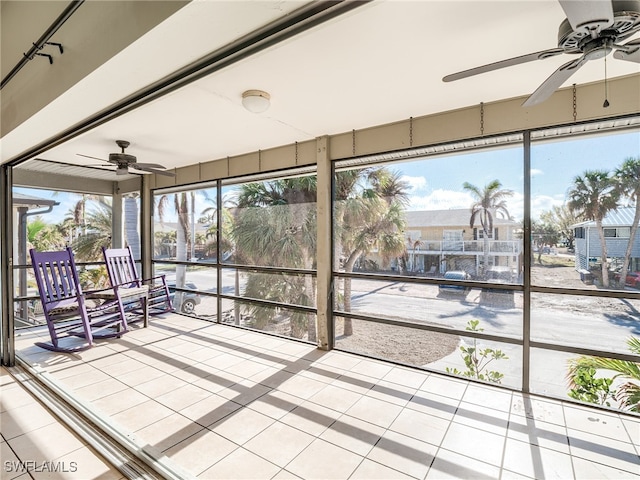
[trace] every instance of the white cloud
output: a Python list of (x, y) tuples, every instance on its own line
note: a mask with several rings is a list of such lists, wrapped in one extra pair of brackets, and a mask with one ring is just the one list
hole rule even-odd
[(427, 186), (427, 181), (425, 177), (421, 176), (411, 176), (405, 175), (400, 178), (400, 180), (408, 183), (410, 187), (410, 191), (413, 192), (425, 190)]
[(449, 190), (438, 189), (426, 196), (410, 195), (410, 201), (409, 210), (439, 210), (465, 208), (469, 208), (474, 201), (468, 192), (460, 192)]
[(540, 169), (531, 169), (531, 177), (540, 175), (544, 175), (544, 171)]

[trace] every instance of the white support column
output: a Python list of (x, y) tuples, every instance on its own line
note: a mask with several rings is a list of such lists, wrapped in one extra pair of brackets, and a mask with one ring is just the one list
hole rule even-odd
[(328, 136), (317, 138), (317, 334), (318, 348), (325, 350), (331, 350), (334, 345), (334, 328), (332, 314), (332, 214), (331, 208), (332, 190), (332, 172), (331, 163), (328, 153)]

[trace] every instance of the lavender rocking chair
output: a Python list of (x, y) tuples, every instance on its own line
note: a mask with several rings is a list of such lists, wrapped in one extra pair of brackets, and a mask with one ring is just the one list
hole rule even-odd
[(110, 280), (111, 285), (120, 285), (123, 299), (129, 291), (134, 292), (142, 289), (148, 292), (147, 298), (149, 314), (154, 315), (172, 311), (173, 307), (165, 277), (164, 275), (160, 275), (147, 279), (142, 279), (138, 274), (135, 261), (130, 247), (124, 248), (116, 248), (108, 249), (103, 247), (103, 254)]
[[(76, 352), (88, 349), (94, 344), (93, 340), (97, 338), (106, 338), (119, 337), (128, 331), (124, 309), (117, 288), (87, 291), (83, 292), (71, 248), (62, 251), (38, 252), (31, 248), (30, 254), (43, 310), (51, 340), (50, 342), (39, 342), (35, 344), (50, 351), (63, 352)], [(91, 298), (99, 298), (103, 299), (98, 306)]]

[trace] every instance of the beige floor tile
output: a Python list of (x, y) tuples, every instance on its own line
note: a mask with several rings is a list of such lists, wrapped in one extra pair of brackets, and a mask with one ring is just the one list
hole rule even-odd
[(632, 442), (637, 446), (635, 447), (640, 447), (640, 417), (634, 418), (626, 415), (621, 417), (623, 423)]
[(457, 409), (460, 402), (459, 400), (439, 395), (424, 391), (418, 391), (407, 404), (406, 408), (414, 410), (448, 420), (452, 419)]
[(81, 373), (77, 375), (69, 376), (64, 378), (64, 382), (65, 387), (70, 388), (74, 390), (90, 385), (98, 384), (103, 381), (113, 378), (108, 375), (94, 368), (92, 371)]
[(408, 475), (418, 478), (424, 478), (432, 463), (438, 448), (432, 445), (388, 430), (366, 457), (371, 460)]
[(111, 416), (111, 419), (129, 431), (134, 432), (158, 421), (174, 413), (171, 409), (153, 400), (148, 400), (130, 409), (125, 410)]
[(212, 393), (206, 390), (191, 384), (187, 384), (161, 395), (155, 397), (156, 401), (175, 411), (180, 411), (197, 402), (208, 398)]
[(265, 369), (267, 366), (261, 363), (248, 359), (240, 362), (225, 369), (229, 373), (245, 378), (249, 378)]
[(288, 471), (285, 469), (281, 469), (276, 475), (272, 477), (272, 480), (302, 480), (301, 478)]
[(149, 398), (132, 388), (128, 388), (128, 389), (117, 392), (98, 399), (92, 403), (100, 413), (108, 415), (114, 415), (122, 411), (130, 409), (140, 404), (149, 400)]
[(488, 386), (470, 384), (466, 390), (462, 399), (463, 403), (468, 403), (489, 408), (506, 412), (510, 411), (512, 403), (512, 396), (511, 392), (506, 391)]
[(187, 385), (189, 383), (172, 375), (164, 375), (160, 380), (156, 378), (146, 382), (136, 385), (135, 389), (151, 398), (155, 398), (162, 395)]
[(297, 397), (276, 390), (272, 390), (249, 404), (248, 407), (249, 408), (277, 420), (281, 418), (305, 401)]
[(368, 396), (401, 406), (406, 406), (408, 403), (418, 390), (416, 388), (404, 386), (396, 383), (389, 382), (385, 380), (379, 380), (377, 384), (372, 387), (367, 393)]
[[(213, 393), (217, 393), (237, 383), (241, 382), (243, 378), (217, 369), (208, 365), (200, 364), (198, 366), (190, 368), (185, 371), (181, 371), (177, 376), (183, 380), (191, 382), (194, 385), (209, 391)], [(197, 367), (197, 373), (195, 370)]]
[(355, 471), (349, 478), (351, 480), (409, 480), (414, 478), (376, 462), (370, 460), (365, 458)]
[(117, 376), (118, 380), (132, 387), (145, 383), (153, 379), (158, 379), (164, 376), (166, 374), (161, 370), (151, 366), (145, 366), (136, 370)]
[(174, 413), (135, 432), (135, 436), (141, 444), (150, 446), (160, 452), (169, 448), (191, 436), (204, 429), (204, 427), (198, 424), (178, 413)]
[(508, 411), (502, 411), (466, 403), (463, 400), (460, 404), (454, 416), (453, 421), (457, 423), (488, 431), (502, 436), (506, 435), (509, 415)]
[(20, 385), (16, 383), (3, 386), (0, 390), (0, 412), (4, 412), (10, 410), (28, 405), (36, 402), (35, 398), (26, 390)]
[(364, 458), (339, 447), (324, 441), (320, 439), (316, 439), (302, 452), (291, 462), (286, 467), (287, 470), (302, 478), (309, 479), (343, 479), (348, 478), (355, 470)]
[(543, 448), (527, 443), (512, 439), (507, 439), (504, 456), (503, 468), (524, 475), (534, 478), (555, 479), (562, 479), (573, 478), (573, 468), (570, 456), (556, 451)]
[(351, 416), (377, 425), (386, 428), (394, 421), (402, 409), (402, 407), (377, 399), (365, 396), (353, 405), (346, 413)]
[(271, 388), (246, 379), (237, 383), (226, 389), (220, 390), (217, 394), (242, 405), (247, 405), (259, 398), (265, 394), (271, 392)]
[(0, 413), (0, 424), (2, 428), (2, 435), (7, 441), (21, 435), (26, 434), (38, 429), (56, 422), (56, 418), (38, 403), (31, 403)]
[(128, 389), (129, 387), (116, 379), (112, 378), (108, 378), (98, 383), (95, 383), (75, 390), (75, 394), (80, 398), (86, 401), (91, 402), (108, 395)]
[(429, 375), (420, 387), (421, 390), (456, 399), (461, 399), (463, 396), (469, 383), (468, 381), (454, 379), (438, 375)]
[(352, 370), (359, 363), (364, 360), (355, 355), (348, 354), (343, 352), (334, 351), (329, 355), (325, 355), (317, 362), (324, 365), (336, 367), (348, 371)]
[(57, 422), (55, 422), (9, 440), (9, 444), (16, 454), (22, 460), (30, 460), (38, 462), (49, 462), (68, 454), (84, 446), (84, 443), (64, 426)]
[(584, 407), (565, 404), (564, 409), (565, 419), (567, 428), (574, 430), (579, 430), (614, 439), (626, 439), (627, 432), (622, 421), (618, 415)]
[(418, 389), (422, 386), (429, 374), (415, 370), (399, 367), (394, 367), (391, 371), (384, 376), (383, 380), (408, 387)]
[(262, 385), (272, 388), (276, 388), (294, 376), (294, 374), (273, 366), (267, 366), (263, 371), (251, 376), (251, 380)]
[(440, 445), (449, 426), (450, 421), (417, 411), (404, 408), (389, 427), (390, 430), (434, 445)]
[(306, 401), (281, 418), (280, 421), (315, 436), (318, 436), (341, 415), (340, 412)]
[(512, 438), (517, 440), (568, 454), (569, 450), (568, 438), (565, 427), (553, 423), (549, 423), (515, 415), (511, 415), (507, 434), (509, 438)]
[(281, 383), (277, 388), (278, 390), (304, 399), (308, 399), (324, 388), (325, 388), (326, 384), (312, 379), (303, 377), (298, 375), (299, 376), (294, 376)]
[(479, 460), (496, 466), (500, 466), (505, 440), (504, 436), (499, 435), (464, 425), (452, 423), (449, 428), (441, 445), (443, 448), (468, 457), (475, 458)]
[(573, 465), (576, 479), (585, 480), (610, 480), (633, 479), (637, 480), (640, 476), (640, 466), (635, 472), (622, 470), (609, 466), (582, 458), (578, 457), (572, 457)]
[(57, 478), (61, 479), (78, 480), (96, 479), (103, 480), (117, 480), (123, 478), (123, 475), (115, 468), (110, 465), (87, 446), (82, 447), (56, 459), (54, 465), (61, 467), (59, 474), (53, 477), (45, 472), (39, 473), (34, 473), (34, 479), (40, 479)]
[(250, 480), (271, 479), (279, 472), (280, 468), (268, 461), (242, 448), (238, 448), (229, 455), (199, 475), (198, 478), (207, 479), (219, 479), (223, 480), (230, 479), (243, 479)]
[(243, 445), (243, 448), (260, 456), (283, 468), (313, 441), (315, 437), (280, 422), (276, 422), (270, 426)]
[(512, 403), (511, 414), (532, 418), (549, 423), (553, 423), (564, 426), (565, 422), (563, 407), (561, 402), (550, 399), (545, 399), (531, 395), (514, 392), (512, 394)]
[(179, 413), (205, 427), (206, 427), (224, 418), (241, 408), (241, 405), (216, 394), (210, 394), (208, 397), (181, 410)]
[(347, 415), (344, 415), (339, 418), (318, 437), (322, 439), (362, 456), (366, 456), (380, 438), (381, 438), (385, 431), (383, 428)]
[(237, 445), (215, 433), (205, 429), (182, 441), (165, 451), (165, 455), (173, 462), (182, 467), (182, 469), (194, 476), (197, 476), (206, 470), (238, 448)]
[(331, 384), (363, 395), (367, 393), (370, 389), (374, 387), (377, 382), (374, 378), (361, 374), (352, 372), (348, 372), (334, 380)]
[(385, 375), (389, 374), (394, 367), (391, 365), (376, 361), (372, 360), (363, 359), (363, 360), (351, 368), (350, 372), (368, 376), (377, 379), (382, 379)]
[(568, 429), (570, 452), (574, 457), (578, 457), (619, 469), (640, 474), (640, 459), (637, 450), (633, 444), (627, 442), (615, 440), (608, 437), (571, 429)]
[(323, 389), (309, 398), (309, 401), (326, 407), (332, 409), (342, 412), (346, 411), (362, 398), (362, 395), (333, 385), (326, 385)]
[(442, 448), (438, 451), (435, 459), (426, 477), (427, 480), (450, 479), (474, 479), (479, 480), (500, 479), (500, 468), (496, 466), (485, 463), (470, 457), (463, 456)]
[(2, 461), (2, 465), (0, 467), (0, 480), (8, 480), (17, 478), (24, 474), (27, 474), (25, 469), (21, 463), (20, 465), (20, 460), (16, 455), (7, 442), (3, 441), (0, 444), (0, 457)]
[(242, 445), (254, 437), (276, 421), (265, 415), (259, 413), (250, 409), (245, 408), (239, 410), (211, 425), (208, 428), (222, 436), (239, 445)]

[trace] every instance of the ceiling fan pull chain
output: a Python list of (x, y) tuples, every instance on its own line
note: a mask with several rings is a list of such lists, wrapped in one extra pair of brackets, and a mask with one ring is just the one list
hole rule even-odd
[(481, 102), (480, 105), (480, 126), (481, 136), (484, 136), (484, 102)]
[(610, 104), (609, 103), (608, 98), (608, 93), (607, 72), (607, 58), (605, 55), (604, 60), (604, 79), (605, 95), (605, 99), (603, 104), (603, 108), (608, 108)]
[(409, 122), (409, 143), (412, 148), (413, 145), (413, 117), (410, 117)]
[(574, 124), (577, 120), (577, 90), (575, 82), (573, 85), (573, 118)]

